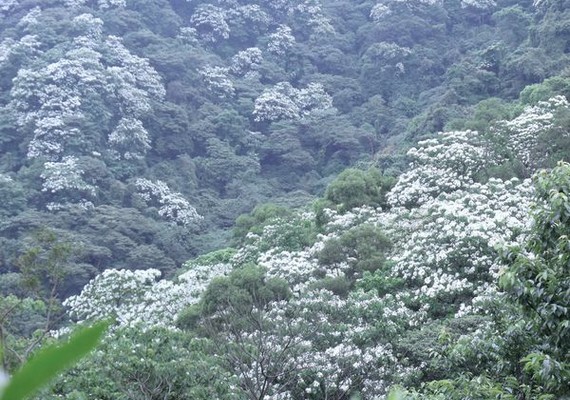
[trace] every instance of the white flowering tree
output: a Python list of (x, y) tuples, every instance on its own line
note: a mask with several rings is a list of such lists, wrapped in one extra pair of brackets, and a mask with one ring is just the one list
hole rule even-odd
[[(114, 109), (111, 114), (116, 113), (123, 118), (139, 118), (150, 111), (152, 101), (160, 101), (166, 93), (158, 74), (145, 59), (133, 55), (125, 48), (120, 39), (111, 36), (104, 39), (102, 32), (102, 21), (89, 14), (82, 14), (74, 18), (73, 23), (81, 32), (60, 59), (47, 65), (39, 64), (33, 68), (19, 70), (11, 91), (11, 101), (8, 107), (14, 112), (18, 126), (23, 133), (31, 132), (32, 136), (28, 146), (28, 158), (44, 157), (55, 161), (71, 152), (77, 154), (77, 147), (90, 151), (97, 150), (101, 138), (96, 135), (88, 135), (81, 129), (92, 117), (92, 110), (104, 106)], [(125, 130), (123, 119), (117, 130)], [(116, 145), (117, 135), (109, 134)]]
[[(506, 146), (512, 156), (526, 167), (531, 172), (536, 171), (537, 168), (543, 166), (548, 157), (555, 149), (555, 144), (546, 139), (549, 132), (557, 128), (556, 114), (562, 110), (569, 109), (570, 105), (564, 96), (557, 96), (545, 101), (538, 102), (535, 106), (526, 107), (522, 113), (514, 119), (507, 121), (500, 121), (493, 128), (493, 133), (500, 137), (505, 138)], [(564, 137), (568, 137), (570, 133), (563, 129), (559, 129), (558, 134)]]
[(88, 5), (93, 6), (101, 10), (106, 10), (114, 8), (122, 8), (126, 7), (126, 0), (98, 0), (94, 1), (86, 0), (63, 0), (65, 5), (71, 8), (77, 8)]
[(151, 148), (149, 134), (140, 120), (132, 118), (122, 118), (108, 138), (108, 142), (114, 150), (116, 150), (119, 156), (127, 160), (132, 159), (138, 159), (143, 158), (146, 152)]
[[(55, 194), (58, 199), (64, 199), (68, 202), (76, 203), (88, 208), (94, 206), (90, 200), (95, 198), (96, 194), (96, 187), (85, 182), (83, 178), (84, 172), (79, 165), (77, 157), (67, 156), (60, 161), (48, 162), (44, 163), (44, 172), (40, 175), (43, 180), (42, 191), (52, 194)], [(59, 201), (48, 203), (47, 208), (54, 210), (63, 207), (67, 204)]]
[(157, 212), (159, 216), (175, 224), (186, 226), (193, 224), (202, 219), (195, 209), (180, 193), (174, 192), (163, 181), (157, 180), (153, 182), (147, 179), (138, 178), (135, 183), (137, 190), (137, 194), (150, 206), (156, 205), (158, 208)]
[(404, 206), (411, 207), (421, 205), (435, 198), (442, 193), (448, 193), (471, 186), (474, 182), (478, 172), (484, 169), (499, 163), (500, 158), (493, 150), (490, 144), (474, 131), (441, 132), (436, 138), (420, 141), (416, 147), (409, 150), (407, 154), (412, 159), (410, 169), (400, 176), (395, 186), (387, 196), (388, 202), (393, 206)]
[(267, 51), (276, 55), (281, 56), (286, 55), (289, 50), (294, 46), (296, 42), (290, 27), (286, 25), (279, 25), (275, 31), (268, 36)]
[(247, 73), (254, 71), (258, 69), (263, 59), (262, 52), (259, 48), (255, 47), (251, 47), (241, 51), (234, 55), (231, 60), (231, 64), (230, 68), (231, 72), (237, 75), (242, 76)]
[(199, 73), (210, 91), (211, 91), (221, 98), (230, 97), (235, 94), (235, 89), (234, 84), (229, 74), (231, 68), (216, 66), (207, 66), (199, 70)]
[(191, 24), (196, 30), (202, 39), (208, 42), (215, 42), (220, 40), (229, 38), (230, 28), (227, 22), (227, 18), (226, 11), (222, 8), (209, 4), (201, 4), (195, 11), (190, 20)]
[(256, 121), (275, 121), (283, 119), (299, 119), (312, 115), (327, 112), (334, 112), (331, 95), (327, 94), (322, 85), (318, 83), (312, 83), (301, 89), (297, 89), (287, 82), (281, 82), (264, 91), (255, 101), (253, 114)]
[(161, 327), (169, 329), (175, 329), (175, 322), (181, 311), (186, 307), (197, 302), (209, 283), (213, 278), (226, 275), (230, 269), (230, 265), (222, 263), (190, 266), (187, 272), (183, 273), (174, 280), (160, 279), (161, 273), (158, 269), (135, 270), (123, 270), (109, 269), (92, 279), (83, 289), (80, 294), (67, 298), (63, 304), (67, 309), (68, 315), (74, 320), (80, 323), (109, 318), (115, 319), (115, 327), (136, 327), (145, 330)]
[(391, 14), (392, 12), (389, 6), (383, 3), (379, 3), (375, 5), (371, 8), (370, 14), (370, 18), (373, 22), (378, 23), (382, 22), (383, 19)]
[[(107, 160), (130, 160), (142, 158), (150, 148), (150, 135), (140, 119), (152, 110), (153, 103), (162, 101), (165, 91), (160, 77), (146, 59), (133, 55), (122, 43), (120, 38), (103, 35), (103, 21), (90, 13), (76, 15), (71, 22), (77, 35), (59, 47), (45, 51), (41, 59), (19, 70), (13, 82), (6, 110), (12, 114), (17, 128), (27, 146), (27, 157), (45, 163), (41, 177), (44, 182), (43, 191), (50, 194), (49, 210), (59, 208), (67, 203), (75, 203), (85, 206), (90, 206), (96, 189), (84, 183), (81, 177), (84, 172), (77, 164), (81, 156), (97, 156)], [(42, 43), (38, 35), (29, 35), (8, 46), (4, 46), (7, 50), (0, 54), (0, 63), (10, 59), (12, 53), (34, 54), (34, 49)], [(38, 8), (33, 10), (24, 18), (30, 32), (35, 32), (34, 20), (42, 17), (42, 10)], [(100, 2), (101, 7), (120, 6), (117, 2)]]

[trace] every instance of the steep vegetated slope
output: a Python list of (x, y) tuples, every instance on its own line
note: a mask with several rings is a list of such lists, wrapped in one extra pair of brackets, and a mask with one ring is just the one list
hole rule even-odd
[[(563, 163), (550, 172), (536, 172), (569, 158), (570, 76), (568, 69), (570, 3), (563, 1), (314, 1), (8, 0), (0, 4), (0, 276), (4, 369), (13, 370), (47, 338), (52, 329), (114, 316), (116, 323), (99, 350), (47, 389), (40, 398), (309, 399), (382, 398), (395, 383), (407, 387), (402, 395), (414, 399), (519, 398), (558, 398), (569, 394), (568, 325), (568, 165)], [(232, 247), (186, 260), (231, 243)]]
[[(71, 393), (86, 397), (119, 398), (154, 393), (170, 398), (279, 399), (345, 399), (356, 395), (366, 399), (383, 398), (390, 387), (398, 383), (409, 389), (401, 394), (407, 399), (480, 399), (558, 398), (569, 394), (568, 325), (568, 228), (570, 224), (570, 165), (562, 162), (550, 172), (543, 170), (530, 179), (502, 176), (515, 161), (529, 172), (535, 171), (534, 164), (557, 150), (555, 145), (546, 151), (538, 144), (555, 130), (568, 139), (570, 132), (559, 124), (566, 120), (570, 106), (561, 96), (525, 109), (516, 119), (498, 122), (487, 136), (470, 130), (443, 132), (409, 150), (412, 165), (395, 182), (373, 170), (346, 169), (311, 210), (299, 211), (268, 205), (256, 209), (250, 216), (239, 218), (235, 239), (238, 246), (214, 252), (185, 263), (184, 272), (173, 281), (159, 280), (160, 270), (108, 270), (89, 283), (80, 294), (64, 301), (70, 319), (82, 323), (112, 316), (117, 321), (101, 350), (50, 388), (53, 398)], [(512, 135), (511, 127), (519, 126), (527, 135)]]
[[(15, 272), (15, 260), (37, 229), (47, 226), (77, 249), (72, 266), (77, 282), (65, 282), (64, 294), (76, 291), (90, 276), (109, 267), (135, 269), (157, 266), (168, 275), (188, 257), (227, 244), (228, 228), (239, 214), (250, 211), (256, 204), (270, 200), (298, 207), (323, 190), (334, 175), (351, 165), (373, 163), (395, 176), (407, 165), (402, 150), (446, 127), (485, 129), (490, 121), (511, 117), (518, 112), (510, 104), (524, 87), (560, 73), (568, 58), (567, 8), (564, 2), (454, 1), (250, 1), (8, 1), (0, 7), (0, 143), (2, 268)], [(554, 93), (568, 93), (565, 79), (551, 81)], [(547, 99), (542, 93), (524, 99), (528, 104)], [(467, 127), (465, 120), (475, 109), (478, 117)]]

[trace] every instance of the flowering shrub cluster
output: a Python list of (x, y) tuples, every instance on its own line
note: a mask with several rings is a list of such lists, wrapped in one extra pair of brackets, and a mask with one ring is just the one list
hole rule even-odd
[[(395, 382), (402, 382), (418, 373), (423, 366), (409, 363), (391, 350), (405, 330), (419, 329), (432, 321), (452, 315), (458, 318), (483, 311), (489, 299), (500, 297), (496, 283), (501, 266), (498, 260), (500, 250), (521, 242), (529, 228), (527, 216), (533, 194), (530, 181), (490, 179), (482, 184), (475, 179), (482, 170), (500, 162), (490, 143), (473, 131), (443, 133), (411, 150), (412, 165), (388, 195), (391, 206), (389, 210), (360, 207), (343, 213), (333, 210), (325, 210), (327, 222), (321, 233), (303, 248), (293, 248), (283, 232), (295, 232), (295, 227), (288, 221), (276, 219), (259, 234), (249, 234), (247, 243), (233, 256), (234, 265), (253, 262), (264, 268), (268, 277), (286, 280), (293, 294), (292, 299), (269, 304), (267, 309), (258, 311), (267, 328), (248, 333), (247, 339), (254, 346), (262, 335), (266, 340), (259, 352), (285, 352), (287, 356), (282, 365), (295, 365), (296, 380), (283, 379), (273, 385), (270, 398), (293, 398), (301, 389), (306, 395), (341, 396), (356, 390), (368, 396), (382, 395), (386, 387)], [(357, 276), (350, 273), (355, 262), (347, 251), (336, 261), (324, 263), (323, 251), (334, 251), (330, 244), (366, 225), (378, 226), (393, 242), (386, 265), (376, 273)], [(240, 367), (238, 377), (243, 382), (250, 382), (264, 365), (248, 363)], [(344, 291), (342, 282), (355, 280), (361, 290)], [(278, 345), (290, 336), (298, 340), (286, 351)], [(307, 212), (303, 218), (309, 221), (315, 216)], [(438, 175), (430, 176), (426, 171), (439, 171)], [(360, 382), (351, 381), (357, 375)]]

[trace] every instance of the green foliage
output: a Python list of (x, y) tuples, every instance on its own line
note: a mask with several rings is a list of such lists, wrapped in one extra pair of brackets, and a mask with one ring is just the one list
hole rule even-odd
[(108, 327), (108, 323), (104, 322), (100, 322), (90, 327), (80, 329), (72, 335), (67, 342), (52, 344), (43, 348), (39, 351), (17, 371), (14, 374), (10, 379), (8, 384), (2, 392), (0, 399), (5, 400), (24, 400), (44, 386), (83, 357), (87, 355), (97, 344)]
[(530, 328), (538, 337), (542, 352), (530, 354), (523, 360), (526, 370), (548, 393), (557, 394), (568, 393), (570, 377), (570, 323), (568, 318), (570, 299), (570, 277), (568, 266), (570, 259), (570, 250), (568, 246), (570, 234), (570, 164), (561, 162), (551, 171), (541, 171), (536, 175), (535, 180), (538, 201), (534, 214), (534, 223), (532, 233), (524, 249), (515, 249), (506, 256), (510, 267), (501, 277), (501, 284), (510, 292), (512, 297), (522, 308), (530, 323)]
[(364, 272), (384, 271), (386, 267), (386, 255), (391, 247), (391, 242), (379, 228), (369, 224), (363, 224), (347, 231), (338, 238), (333, 238), (326, 241), (324, 247), (318, 254), (318, 260), (321, 265), (330, 266), (350, 259), (351, 268), (347, 275), (352, 279), (362, 276)]
[(405, 391), (401, 388), (396, 387), (396, 388), (391, 389), (387, 397), (386, 396), (386, 400), (405, 400), (406, 396)]
[(26, 199), (24, 187), (18, 182), (0, 173), (0, 216), (7, 217), (15, 214), (23, 210), (26, 205)]
[(50, 295), (47, 291), (55, 289), (57, 291), (50, 296), (56, 294), (66, 274), (66, 265), (72, 253), (72, 248), (71, 243), (61, 242), (54, 231), (48, 230), (40, 230), (31, 238), (36, 245), (27, 249), (27, 251), (18, 258), (17, 263), (21, 273), (22, 278), (22, 282), (26, 289), (37, 296), (43, 296)]
[(343, 276), (337, 277), (325, 277), (319, 280), (315, 285), (315, 287), (325, 289), (333, 293), (338, 296), (342, 297), (346, 297), (350, 291), (353, 285), (351, 281), (347, 277)]
[(346, 211), (359, 206), (386, 207), (385, 195), (395, 183), (395, 179), (392, 177), (383, 176), (379, 170), (374, 168), (364, 171), (358, 169), (350, 168), (342, 172), (327, 188), (325, 195), (325, 199), (338, 206), (340, 210)]
[(263, 230), (263, 227), (270, 223), (277, 218), (284, 218), (291, 215), (291, 211), (285, 207), (270, 203), (258, 205), (248, 214), (241, 215), (236, 219), (233, 231), (233, 238), (236, 244), (243, 243), (248, 233), (261, 234)]
[(29, 247), (16, 261), (19, 270), (15, 277), (14, 287), (9, 290), (12, 294), (0, 296), (0, 309), (2, 313), (0, 319), (0, 343), (5, 352), (2, 361), (3, 367), (10, 371), (22, 364), (46, 338), (50, 330), (60, 327), (62, 314), (61, 298), (65, 293), (67, 276), (71, 272), (70, 263), (73, 251), (71, 243), (61, 240), (54, 231), (46, 229), (36, 232), (29, 240)]
[(262, 268), (252, 265), (248, 265), (234, 270), (229, 276), (217, 278), (211, 282), (203, 296), (201, 302), (202, 310), (205, 315), (212, 315), (218, 312), (223, 312), (229, 310), (237, 315), (244, 315), (254, 307), (258, 308), (262, 308), (271, 301), (286, 299), (290, 296), (289, 290), (286, 282), (277, 278), (266, 278), (265, 272)]
[(191, 261), (186, 263), (184, 267), (188, 267), (190, 265), (207, 265), (221, 263), (229, 263), (236, 252), (236, 249), (232, 248), (223, 248), (225, 249), (216, 250), (200, 256)]
[[(437, 321), (409, 320), (409, 312), (447, 318), (470, 293), (470, 288), (440, 296), (430, 291), (436, 278), (446, 277), (445, 283), (493, 287), (493, 261), (455, 280), (473, 265), (470, 260), (489, 250), (483, 240), (473, 240), (473, 252), (464, 255), (451, 238), (446, 251), (429, 258), (435, 269), (441, 256), (448, 258), (422, 293), (422, 282), (426, 278), (403, 260), (398, 270), (388, 259), (412, 252), (419, 264), (432, 255), (412, 243), (421, 242), (421, 229), (383, 220), (327, 231), (327, 218), (348, 218), (352, 209), (364, 206), (390, 211), (385, 197), (395, 181), (390, 175), (402, 171), (409, 160), (402, 154), (418, 140), (444, 129), (475, 129), (486, 139), (500, 130), (500, 121), (518, 115), (524, 105), (534, 105), (557, 94), (570, 96), (570, 85), (567, 73), (570, 13), (567, 1), (0, 1), (0, 337), (5, 347), (5, 363), (10, 370), (23, 361), (61, 321), (60, 298), (77, 293), (98, 272), (110, 268), (158, 268), (167, 278), (188, 258), (232, 243), (238, 250), (226, 249), (206, 255), (185, 266), (238, 264), (229, 276), (213, 280), (200, 302), (189, 307), (178, 317), (178, 327), (195, 332), (126, 329), (105, 343), (103, 350), (60, 379), (50, 395), (69, 399), (231, 398), (225, 378), (232, 386), (237, 380), (225, 374), (228, 364), (209, 356), (227, 345), (228, 333), (260, 332), (253, 310), (264, 311), (275, 300), (290, 300), (293, 298), (285, 280), (269, 278), (267, 271), (285, 261), (286, 272), (303, 281), (293, 289), (296, 295), (307, 288), (338, 297), (335, 301), (393, 301), (398, 312), (373, 307), (375, 331), (405, 332), (393, 355), (404, 369), (409, 365), (426, 367), (405, 378), (422, 393), (391, 394), (396, 397), (423, 395), (433, 398), (548, 398), (568, 395), (567, 172), (555, 171), (556, 178), (537, 178), (542, 201), (550, 205), (539, 212), (531, 241), (524, 248), (512, 252), (503, 281), (517, 305), (504, 301), (502, 313), (496, 304), (487, 317)], [(523, 123), (497, 141), (490, 140), (499, 160), (472, 178), (483, 185), (491, 178), (530, 177), (534, 160), (538, 166), (553, 166), (559, 159), (569, 160), (570, 112), (562, 109), (539, 135)], [(193, 203), (204, 219), (201, 223), (181, 228), (158, 218), (171, 211), (159, 202)], [(133, 181), (159, 179), (174, 190), (152, 204), (142, 200)], [(529, 142), (537, 142), (526, 162), (515, 159), (507, 138), (529, 132)], [(270, 112), (272, 100), (291, 102), (274, 108), (283, 110), (282, 121), (259, 121), (256, 106), (264, 94)], [(303, 108), (319, 108), (302, 88), (319, 87), (322, 101), (332, 99), (334, 108), (308, 113)], [(314, 203), (315, 218), (268, 202), (301, 206), (322, 191), (324, 198)], [(248, 368), (253, 362), (250, 344), (227, 346)], [(339, 344), (351, 327), (347, 322), (337, 333), (339, 342), (316, 335), (326, 355), (327, 340)], [(296, 398), (318, 398), (320, 391), (304, 392), (312, 382), (302, 382)], [(406, 246), (392, 246), (386, 235), (411, 238)], [(40, 235), (30, 244), (31, 233), (44, 225), (58, 232)], [(262, 58), (249, 65), (243, 57), (248, 49)], [(213, 343), (190, 338), (195, 333), (216, 336)], [(272, 99), (271, 90), (279, 85), (290, 92)], [(338, 388), (322, 397), (350, 397)], [(461, 224), (475, 233), (487, 223)], [(480, 335), (473, 326), (490, 324), (496, 332), (483, 330)], [(422, 224), (424, 208), (408, 222)], [(417, 284), (410, 296), (391, 298)], [(357, 170), (356, 166), (378, 165), (382, 169)], [(442, 210), (443, 222), (458, 209)], [(47, 158), (32, 159), (35, 151), (49, 153)], [(372, 370), (383, 370), (374, 353)], [(380, 346), (385, 344), (380, 334), (371, 334)], [(329, 367), (348, 374), (352, 367)], [(257, 347), (261, 360), (269, 347)], [(65, 174), (63, 157), (72, 157)], [(484, 206), (475, 195), (472, 207)], [(355, 359), (364, 358), (353, 345)], [(358, 336), (358, 344), (372, 339)]]
[[(40, 223), (65, 231), (88, 250), (76, 269), (78, 278), (69, 283), (75, 293), (97, 270), (155, 266), (170, 275), (188, 258), (229, 244), (231, 226), (238, 215), (249, 212), (255, 205), (279, 200), (291, 205), (292, 199), (317, 194), (341, 171), (356, 165), (381, 165), (382, 171), (402, 169), (404, 151), (418, 138), (451, 126), (483, 130), (509, 112), (510, 103), (527, 84), (535, 85), (521, 93), (521, 102), (530, 104), (556, 93), (568, 94), (567, 74), (568, 12), (563, 2), (516, 2), (413, 1), (384, 3), (339, 1), (333, 4), (289, 2), (219, 3), (209, 1), (83, 1), (7, 2), (0, 11), (0, 176), (0, 237), (16, 242), (16, 250), (3, 247), (9, 261), (22, 249), (21, 240)], [(253, 114), (257, 98), (284, 81), (296, 90), (320, 84), (335, 106), (324, 114), (272, 122), (257, 122)], [(130, 184), (135, 178), (162, 179), (197, 207), (205, 222), (184, 231), (158, 219), (152, 206), (138, 202)], [(347, 170), (330, 188), (325, 196), (343, 211), (359, 205), (385, 206), (384, 195), (391, 181), (371, 171)], [(71, 188), (53, 191), (42, 189), (45, 162), (60, 163), (62, 155), (75, 157), (81, 170), (74, 172), (94, 194), (84, 203), (68, 204), (83, 198)], [(210, 80), (199, 71), (217, 67), (232, 90), (230, 96), (218, 98)], [(51, 160), (29, 159), (28, 152), (30, 143), (45, 143), (44, 150), (66, 147)], [(263, 222), (241, 220), (234, 234), (234, 244), (243, 244), (246, 232), (259, 230)], [(262, 57), (244, 71), (235, 66), (235, 56), (254, 48)], [(123, 129), (120, 141), (114, 129), (121, 120), (145, 129)], [(47, 124), (36, 124), (39, 113)], [(306, 98), (298, 106), (312, 106)]]
[(540, 83), (527, 86), (522, 90), (519, 97), (521, 102), (526, 105), (534, 105), (541, 101), (545, 101), (557, 95), (562, 95), (570, 99), (570, 77), (566, 76), (554, 76), (556, 77), (549, 78)]
[(371, 291), (373, 290), (377, 292), (378, 296), (383, 296), (387, 294), (395, 292), (405, 284), (403, 279), (386, 274), (385, 270), (378, 270), (373, 272), (365, 271), (361, 279), (357, 283), (356, 287), (367, 291)]
[(471, 118), (467, 119), (464, 118), (450, 122), (446, 127), (448, 130), (467, 129), (477, 131), (481, 133), (487, 132), (494, 122), (507, 119), (512, 117), (512, 106), (503, 100), (501, 99), (492, 97), (481, 101), (475, 106)]
[(230, 398), (230, 387), (233, 381), (220, 364), (219, 360), (208, 354), (212, 353), (212, 343), (204, 339), (196, 339), (189, 333), (162, 328), (156, 328), (144, 331), (136, 327), (120, 329), (108, 335), (98, 348), (97, 352), (84, 359), (68, 373), (63, 375), (42, 395), (42, 399), (89, 399), (93, 398), (106, 399), (166, 399), (170, 400), (181, 399), (187, 400), (217, 398), (226, 400)]

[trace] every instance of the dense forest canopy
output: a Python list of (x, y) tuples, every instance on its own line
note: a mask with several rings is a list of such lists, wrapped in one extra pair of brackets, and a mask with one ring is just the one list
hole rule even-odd
[(570, 395), (568, 238), (570, 125), (570, 2), (563, 0), (274, 0), (3, 0), (0, 4), (0, 335), (5, 352), (3, 368), (12, 372), (56, 332), (63, 336), (72, 326), (110, 317), (116, 321), (98, 351), (44, 391), (40, 398), (93, 399), (311, 399), (383, 398), (394, 384), (402, 387), (400, 395), (412, 399), (555, 399)]

